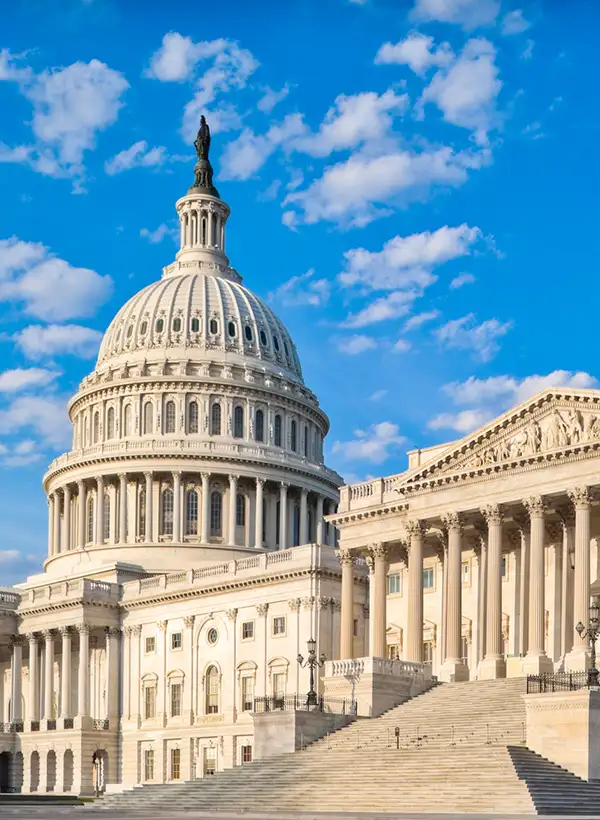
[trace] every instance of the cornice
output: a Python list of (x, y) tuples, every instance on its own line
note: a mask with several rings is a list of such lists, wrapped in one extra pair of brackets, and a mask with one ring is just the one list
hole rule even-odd
[(106, 601), (92, 600), (81, 597), (62, 601), (59, 599), (41, 601), (39, 605), (35, 602), (30, 606), (26, 606), (20, 605), (16, 613), (21, 620), (28, 617), (73, 609), (88, 608), (102, 609), (115, 611), (120, 609), (120, 605), (118, 601)]
[(406, 501), (399, 500), (398, 502), (386, 503), (373, 507), (367, 507), (345, 512), (340, 512), (325, 516), (325, 520), (336, 526), (374, 518), (384, 518), (388, 516), (394, 516), (401, 512), (408, 512), (409, 505)]

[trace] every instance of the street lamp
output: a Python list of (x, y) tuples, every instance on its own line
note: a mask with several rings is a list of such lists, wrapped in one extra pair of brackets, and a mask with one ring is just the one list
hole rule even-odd
[(314, 672), (317, 667), (322, 667), (326, 660), (326, 656), (322, 652), (318, 660), (316, 654), (316, 641), (312, 638), (307, 641), (308, 655), (306, 662), (301, 654), (297, 655), (297, 660), (301, 668), (308, 667), (310, 672), (310, 686), (307, 698), (307, 706), (316, 706), (318, 702), (317, 694), (314, 687)]
[(595, 644), (597, 639), (600, 634), (600, 608), (598, 604), (598, 600), (594, 598), (590, 607), (589, 623), (587, 629), (581, 621), (574, 627), (582, 639), (588, 638), (590, 648), (590, 655), (591, 667), (588, 671), (588, 687), (597, 687), (599, 682), (599, 671), (596, 667), (596, 649)]

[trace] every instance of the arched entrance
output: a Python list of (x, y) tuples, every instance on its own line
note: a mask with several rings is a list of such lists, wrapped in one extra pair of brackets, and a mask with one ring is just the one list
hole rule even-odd
[(10, 779), (12, 759), (11, 753), (7, 752), (2, 752), (0, 755), (0, 793), (7, 793), (10, 789)]
[(73, 789), (74, 767), (74, 759), (73, 752), (69, 749), (64, 752), (63, 767), (63, 792), (69, 792)]
[(14, 756), (13, 761), (13, 767), (11, 775), (11, 790), (20, 793), (22, 790), (24, 779), (24, 758), (22, 752), (18, 751)]
[(47, 771), (46, 792), (53, 792), (55, 788), (56, 784), (57, 764), (56, 751), (50, 750), (47, 755), (47, 759), (46, 763), (47, 767)]
[(93, 755), (92, 761), (93, 763), (93, 784), (94, 794), (100, 795), (99, 794), (104, 793), (106, 785), (106, 778), (108, 770), (108, 753), (104, 750), (96, 750)]
[(38, 751), (34, 751), (31, 755), (30, 762), (30, 792), (37, 792), (39, 787), (40, 777), (40, 760)]

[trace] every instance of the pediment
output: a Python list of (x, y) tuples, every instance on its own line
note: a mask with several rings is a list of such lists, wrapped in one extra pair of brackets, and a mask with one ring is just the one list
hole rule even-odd
[(549, 389), (509, 411), (447, 449), (439, 459), (433, 460), (407, 477), (406, 488), (440, 477), (498, 471), (544, 459), (559, 459), (567, 457), (575, 450), (600, 448), (600, 391), (592, 390), (565, 391)]

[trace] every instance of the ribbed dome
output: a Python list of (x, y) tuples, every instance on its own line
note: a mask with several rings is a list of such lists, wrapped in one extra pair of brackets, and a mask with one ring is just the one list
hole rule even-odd
[(168, 276), (150, 285), (131, 298), (118, 313), (106, 331), (100, 350), (97, 366), (130, 364), (159, 357), (176, 360), (205, 361), (217, 358), (239, 363), (249, 358), (259, 360), (263, 367), (302, 382), (302, 370), (294, 343), (285, 327), (268, 305), (232, 277), (215, 276), (211, 271), (204, 272), (196, 265), (194, 272)]

